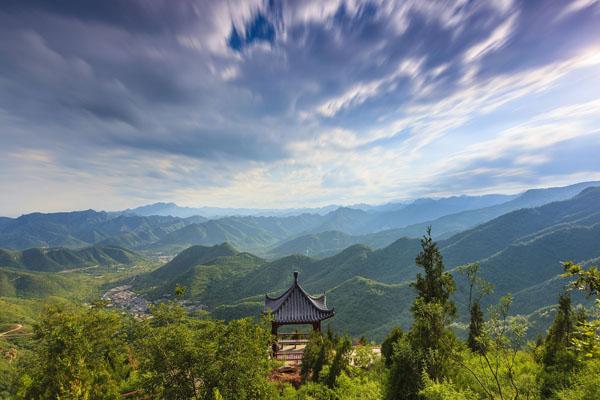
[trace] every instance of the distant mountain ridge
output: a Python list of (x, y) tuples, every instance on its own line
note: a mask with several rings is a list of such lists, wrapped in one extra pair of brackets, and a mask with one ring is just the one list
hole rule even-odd
[[(443, 239), (477, 226), (502, 215), (516, 210), (539, 206), (546, 204), (571, 198), (589, 187), (600, 186), (600, 182), (585, 182), (565, 187), (529, 190), (507, 202), (484, 208), (465, 211), (454, 214), (446, 215), (437, 219), (398, 228), (389, 229), (366, 235), (349, 235), (339, 231), (334, 234), (309, 234), (280, 243), (268, 252), (273, 256), (282, 256), (283, 252), (303, 254), (314, 256), (330, 255), (341, 250), (351, 244), (363, 243), (375, 248), (385, 247), (395, 240), (392, 238), (409, 237), (415, 238), (421, 236), (428, 226), (432, 227), (434, 236), (439, 239)], [(378, 215), (374, 223), (382, 217)], [(403, 212), (407, 207), (398, 211)], [(388, 222), (385, 226), (393, 225)]]
[(130, 214), (144, 216), (154, 215), (180, 217), (184, 218), (192, 216), (201, 216), (205, 218), (218, 218), (234, 216), (260, 216), (264, 217), (275, 216), (292, 216), (309, 213), (323, 215), (338, 208), (338, 205), (330, 205), (322, 207), (308, 208), (270, 209), (250, 208), (231, 208), (209, 207), (190, 207), (180, 206), (172, 202), (167, 203), (163, 202), (159, 202), (121, 211), (124, 214)]
[[(380, 206), (361, 205), (357, 208), (341, 207), (323, 214), (312, 213), (284, 216), (231, 216), (207, 220), (203, 216), (179, 217), (155, 215), (142, 216), (131, 213), (109, 213), (90, 210), (74, 212), (45, 214), (35, 213), (15, 218), (0, 218), (0, 247), (22, 250), (33, 247), (57, 247), (80, 248), (96, 244), (120, 246), (152, 254), (174, 254), (192, 245), (210, 246), (224, 242), (232, 243), (236, 248), (270, 258), (283, 256), (285, 251), (321, 256), (331, 255), (353, 243), (367, 243), (373, 247), (384, 247), (400, 237), (419, 237), (429, 224), (438, 239), (446, 238), (514, 210), (542, 205), (554, 201), (570, 198), (595, 182), (585, 182), (567, 187), (530, 190), (518, 196), (489, 195), (481, 196), (462, 196), (439, 199), (420, 199), (408, 204), (392, 203)], [(161, 202), (157, 207), (164, 210), (177, 206)], [(315, 235), (320, 235), (325, 242), (315, 244)], [(322, 234), (331, 230), (341, 233), (328, 236)], [(144, 212), (154, 212), (154, 206), (148, 206)]]

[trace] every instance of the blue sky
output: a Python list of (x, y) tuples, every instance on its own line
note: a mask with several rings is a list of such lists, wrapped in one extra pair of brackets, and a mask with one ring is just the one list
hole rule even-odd
[(156, 0), (59, 1), (7, 0), (0, 5), (0, 209), (0, 215), (17, 215), (25, 212), (82, 209), (119, 209), (162, 200), (190, 206), (275, 207), (321, 206), (326, 204), (381, 203), (397, 199), (458, 194), (510, 193), (526, 189), (600, 178), (600, 2), (593, 0), (557, 1), (308, 1), (180, 1)]

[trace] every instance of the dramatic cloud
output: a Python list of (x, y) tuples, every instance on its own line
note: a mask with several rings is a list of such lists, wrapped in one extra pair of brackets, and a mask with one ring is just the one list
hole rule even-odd
[(599, 177), (600, 167), (592, 155), (600, 149), (600, 29), (600, 3), (596, 1), (395, 1), (215, 1), (157, 0), (59, 1), (7, 0), (0, 4), (0, 184), (4, 188), (0, 201), (0, 214), (85, 208), (117, 209), (155, 201), (174, 201), (187, 205), (275, 207), (385, 201), (413, 196), (516, 191), (528, 187), (567, 183)]

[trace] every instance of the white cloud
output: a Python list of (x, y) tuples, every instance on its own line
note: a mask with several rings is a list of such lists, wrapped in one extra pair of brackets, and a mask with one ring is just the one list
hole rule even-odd
[(517, 15), (513, 14), (493, 30), (491, 34), (484, 40), (469, 48), (465, 53), (463, 58), (464, 62), (469, 63), (475, 62), (487, 54), (497, 50), (506, 44), (510, 37), (516, 25)]

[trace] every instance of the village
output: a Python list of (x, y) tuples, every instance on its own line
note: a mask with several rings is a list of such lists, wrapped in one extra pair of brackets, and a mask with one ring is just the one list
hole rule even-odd
[[(106, 307), (119, 309), (130, 314), (137, 319), (146, 319), (150, 314), (150, 306), (154, 304), (159, 304), (168, 301), (174, 300), (170, 295), (163, 296), (155, 300), (149, 300), (142, 296), (135, 293), (132, 289), (132, 285), (122, 285), (110, 289), (101, 296), (102, 301), (106, 302)], [(184, 308), (190, 315), (199, 311), (206, 311), (208, 307), (193, 300), (181, 299), (175, 301)]]

